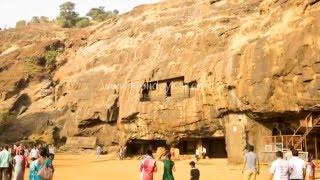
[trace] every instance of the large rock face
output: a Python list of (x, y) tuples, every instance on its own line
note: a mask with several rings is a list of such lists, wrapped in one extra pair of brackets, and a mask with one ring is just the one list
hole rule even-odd
[[(219, 1), (197, 0), (165, 1), (157, 4), (139, 7), (113, 21), (109, 21), (83, 30), (63, 30), (52, 26), (45, 32), (44, 28), (36, 29), (32, 35), (45, 45), (41, 46), (34, 40), (24, 44), (20, 41), (10, 39), (13, 33), (20, 33), (16, 30), (0, 32), (0, 40), (7, 43), (1, 46), (0, 64), (1, 107), (18, 111), (18, 120), (8, 127), (0, 136), (5, 137), (11, 131), (16, 130), (16, 135), (5, 140), (12, 141), (49, 130), (56, 126), (59, 130), (59, 136), (98, 136), (98, 142), (108, 145), (121, 145), (133, 139), (161, 139), (174, 144), (184, 138), (224, 136), (224, 123), (229, 114), (246, 114), (257, 119), (272, 118), (289, 112), (314, 111), (319, 110), (320, 86), (320, 9), (318, 2), (303, 10), (308, 1), (298, 0), (293, 1), (257, 0), (223, 0)], [(64, 42), (65, 50), (58, 58), (60, 64), (56, 70), (38, 78), (39, 74), (33, 75), (21, 70), (21, 59), (33, 51), (37, 44), (39, 49), (45, 47), (46, 42), (51, 43), (52, 39)], [(143, 83), (156, 84), (156, 88), (148, 89), (148, 100), (141, 101)], [(171, 96), (166, 98), (167, 84), (171, 83)]]

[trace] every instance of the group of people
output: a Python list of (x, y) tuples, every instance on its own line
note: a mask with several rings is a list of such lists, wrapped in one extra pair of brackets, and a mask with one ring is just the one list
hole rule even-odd
[[(141, 178), (139, 179), (144, 180), (153, 180), (153, 176), (156, 171), (157, 173), (157, 166), (156, 161), (154, 158), (151, 150), (148, 150), (140, 165)], [(164, 159), (162, 154), (160, 157), (161, 162), (163, 162), (163, 180), (174, 180), (173, 172), (175, 171), (175, 164), (173, 160), (171, 159), (172, 155), (171, 151), (165, 153), (165, 157)], [(189, 164), (191, 168), (190, 171), (190, 180), (199, 180), (200, 176), (200, 172), (198, 168), (195, 167), (195, 162), (192, 160)]]
[[(28, 166), (30, 168), (29, 179), (33, 180), (52, 179), (54, 168), (52, 162), (53, 161), (56, 149), (55, 149), (54, 145), (45, 146), (45, 145), (34, 146), (32, 149), (28, 148), (21, 144), (19, 146), (15, 145), (11, 146), (11, 147), (7, 145), (0, 148), (0, 180), (12, 180), (10, 179), (19, 180), (23, 180), (25, 175), (25, 170)], [(32, 161), (29, 164), (29, 158)]]
[[(200, 158), (200, 153), (199, 148), (196, 148), (195, 154), (195, 158), (197, 162)], [(205, 159), (207, 154), (206, 149), (207, 148), (203, 147), (201, 149), (202, 158)]]
[[(270, 179), (277, 180), (315, 180), (315, 172), (316, 164), (313, 160), (313, 156), (309, 155), (307, 163), (299, 157), (299, 152), (291, 146), (290, 146), (288, 151), (284, 155), (282, 151), (276, 151), (276, 160), (273, 161), (269, 170), (270, 175)], [(247, 152), (244, 157), (244, 163), (242, 171), (245, 180), (251, 180), (251, 179), (255, 180), (257, 175), (259, 175), (260, 171), (260, 167), (258, 158), (254, 151), (254, 147), (250, 145), (247, 149)]]

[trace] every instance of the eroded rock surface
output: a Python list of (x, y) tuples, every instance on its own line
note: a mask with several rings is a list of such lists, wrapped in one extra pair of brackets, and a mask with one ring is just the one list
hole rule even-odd
[[(320, 11), (319, 3), (314, 3), (303, 13), (306, 1), (301, 0), (289, 1), (263, 0), (224, 0), (218, 1), (198, 0), (165, 1), (157, 4), (141, 6), (128, 13), (121, 15), (118, 19), (80, 30), (65, 30), (52, 26), (45, 28), (32, 27), (31, 40), (25, 40), (28, 33), (21, 34), (18, 29), (0, 32), (1, 47), (0, 52), (0, 74), (1, 108), (5, 108), (18, 114), (18, 120), (0, 134), (1, 140), (13, 141), (36, 134), (40, 134), (53, 127), (60, 128), (59, 137), (80, 136), (98, 136), (98, 142), (107, 145), (122, 145), (133, 139), (161, 139), (173, 144), (184, 138), (224, 136), (224, 123), (228, 114), (244, 113), (259, 119), (271, 118), (287, 112), (314, 111), (319, 110), (320, 90)], [(59, 65), (55, 71), (31, 73), (24, 69), (23, 59), (36, 51), (41, 54), (47, 44), (54, 40), (64, 43), (65, 50), (58, 58)], [(145, 82), (156, 83), (156, 88), (148, 89), (148, 99), (142, 100), (142, 87)], [(3, 138), (13, 131), (15, 135), (8, 138)], [(12, 34), (17, 34), (20, 38), (14, 39)], [(168, 96), (168, 82), (170, 86), (170, 96)]]

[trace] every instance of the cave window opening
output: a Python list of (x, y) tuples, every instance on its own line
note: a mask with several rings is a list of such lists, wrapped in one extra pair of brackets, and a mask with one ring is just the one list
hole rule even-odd
[(157, 88), (157, 82), (151, 82), (149, 83), (148, 84), (148, 89), (151, 91), (155, 91)]
[(167, 81), (166, 84), (166, 97), (170, 97), (171, 95), (171, 81)]
[(147, 82), (144, 82), (141, 88), (141, 91), (142, 95), (140, 99), (140, 101), (143, 101), (141, 102), (146, 101), (150, 101), (149, 95), (149, 91), (148, 84)]

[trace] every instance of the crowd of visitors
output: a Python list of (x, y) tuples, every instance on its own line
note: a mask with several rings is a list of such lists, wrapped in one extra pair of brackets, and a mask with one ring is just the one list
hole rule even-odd
[[(49, 180), (53, 178), (54, 169), (53, 162), (56, 149), (54, 145), (45, 146), (45, 145), (34, 146), (31, 148), (21, 145), (6, 146), (0, 147), (0, 180), (23, 180), (25, 176), (25, 169), (29, 166), (29, 180)], [(299, 152), (292, 147), (289, 147), (289, 150), (284, 154), (280, 151), (276, 152), (276, 160), (273, 161), (269, 170), (270, 175), (270, 179), (277, 180), (315, 180), (315, 172), (316, 164), (313, 159), (313, 155), (309, 155), (308, 161), (306, 162), (299, 157)], [(260, 168), (258, 156), (254, 152), (254, 146), (248, 146), (247, 151), (244, 156), (244, 161), (242, 171), (245, 180), (256, 179), (260, 172)], [(153, 175), (157, 170), (157, 164), (155, 159), (151, 150), (148, 150), (140, 165), (141, 180), (153, 180)], [(160, 159), (163, 164), (163, 180), (174, 180), (175, 164), (172, 159), (174, 156), (174, 150), (171, 148), (161, 155)], [(190, 167), (190, 180), (200, 180), (200, 172), (194, 160), (189, 163)], [(102, 152), (102, 149), (99, 145), (97, 148), (97, 153), (98, 159)], [(120, 159), (123, 159), (126, 149), (125, 147), (120, 152)], [(197, 150), (195, 159), (199, 160), (199, 152)], [(202, 150), (202, 156), (206, 157), (206, 150)]]
[[(309, 155), (307, 163), (299, 157), (299, 152), (291, 146), (285, 154), (285, 158), (282, 151), (276, 151), (276, 159), (272, 163), (269, 171), (270, 175), (270, 179), (277, 180), (315, 180), (315, 172), (316, 164), (313, 160), (313, 156)], [(259, 161), (257, 156), (254, 152), (254, 146), (250, 146), (246, 149), (248, 150), (244, 157), (244, 163), (242, 172), (245, 180), (252, 180), (250, 179), (256, 180), (256, 176), (259, 175), (260, 170)]]
[(31, 148), (25, 146), (21, 144), (19, 145), (7, 146), (0, 147), (0, 180), (23, 180), (25, 175), (25, 170), (28, 166), (30, 170), (29, 175), (29, 180), (48, 180), (52, 179), (54, 170), (53, 164), (52, 162), (54, 158), (55, 150), (56, 152), (54, 145), (50, 145), (48, 146), (44, 145), (34, 146)]
[[(141, 178), (139, 179), (144, 180), (153, 180), (153, 174), (158, 171), (157, 170), (157, 166), (156, 161), (154, 158), (151, 150), (148, 150), (146, 155), (144, 157), (140, 165)], [(163, 164), (163, 180), (174, 180), (174, 176), (173, 173), (175, 170), (175, 164), (173, 160), (171, 159), (173, 154), (171, 148), (170, 151), (168, 151), (160, 156), (160, 159)], [(200, 178), (200, 173), (199, 169), (196, 168), (194, 160), (193, 162), (192, 160), (189, 164), (191, 168), (190, 171), (190, 180), (199, 180)], [(165, 155), (165, 158), (162, 157)]]

